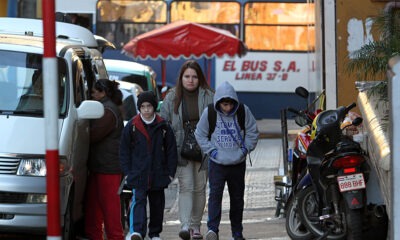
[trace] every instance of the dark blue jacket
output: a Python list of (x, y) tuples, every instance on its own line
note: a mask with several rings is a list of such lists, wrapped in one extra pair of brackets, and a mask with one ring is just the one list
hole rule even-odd
[(175, 137), (171, 127), (160, 116), (156, 115), (156, 119), (151, 124), (147, 125), (142, 121), (139, 113), (127, 123), (122, 132), (120, 147), (120, 161), (122, 170), (127, 179), (127, 187), (137, 189), (161, 189), (166, 188), (171, 181), (170, 177), (174, 177), (177, 166), (177, 150)]

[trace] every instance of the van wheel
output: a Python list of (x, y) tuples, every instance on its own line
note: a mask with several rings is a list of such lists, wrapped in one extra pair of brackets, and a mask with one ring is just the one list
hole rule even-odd
[(69, 195), (66, 212), (65, 211), (64, 219), (64, 223), (62, 235), (63, 235), (63, 240), (75, 240), (74, 231), (74, 223), (72, 218), (73, 208), (72, 210), (73, 202), (73, 193), (72, 191)]

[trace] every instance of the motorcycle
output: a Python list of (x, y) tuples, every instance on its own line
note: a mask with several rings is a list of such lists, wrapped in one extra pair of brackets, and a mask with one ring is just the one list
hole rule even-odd
[[(370, 168), (367, 162), (367, 155), (361, 147), (359, 143), (343, 133), (342, 123), (349, 111), (357, 105), (354, 103), (346, 107), (341, 106), (335, 110), (327, 110), (318, 114), (313, 121), (310, 136), (312, 140), (308, 147), (306, 156), (308, 173), (300, 180), (297, 186), (295, 197), (297, 204), (296, 210), (302, 224), (314, 235), (321, 239), (362, 239), (363, 222), (363, 216), (366, 205), (366, 184), (368, 180)], [(358, 117), (345, 127), (357, 126), (362, 123), (362, 118)]]
[[(325, 98), (325, 91), (323, 91), (303, 110), (297, 110), (289, 107), (286, 111), (295, 114), (295, 121), (297, 125), (302, 127), (301, 131), (297, 133), (297, 135), (293, 142), (292, 150), (288, 154), (292, 151), (292, 156), (288, 158), (289, 168), (289, 176), (291, 176), (291, 182), (289, 194), (285, 209), (286, 215), (286, 222), (285, 224), (286, 230), (291, 239), (305, 240), (314, 238), (314, 234), (307, 229), (301, 222), (297, 210), (297, 200), (294, 196), (299, 181), (306, 173), (306, 153), (311, 140), (310, 133), (311, 135), (311, 127), (313, 120), (318, 113), (322, 111)], [(295, 93), (300, 96), (307, 99), (309, 94), (307, 90), (301, 87), (297, 87)], [(319, 101), (318, 108), (314, 105)]]

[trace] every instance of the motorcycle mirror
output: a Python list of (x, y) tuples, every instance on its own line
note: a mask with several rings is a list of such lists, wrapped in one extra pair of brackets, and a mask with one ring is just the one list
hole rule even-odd
[(357, 126), (361, 124), (363, 120), (364, 119), (360, 117), (356, 117), (352, 122), (352, 125)]
[(298, 126), (303, 127), (307, 125), (308, 125), (308, 123), (307, 119), (306, 119), (302, 116), (296, 116), (295, 118), (295, 122)]
[(301, 97), (307, 99), (309, 97), (309, 93), (308, 90), (303, 87), (300, 86), (295, 89), (295, 93)]

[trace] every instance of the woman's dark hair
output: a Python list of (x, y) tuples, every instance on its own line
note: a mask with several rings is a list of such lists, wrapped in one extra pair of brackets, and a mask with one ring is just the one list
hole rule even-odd
[(196, 61), (192, 60), (187, 60), (181, 67), (177, 81), (176, 80), (175, 91), (176, 95), (174, 101), (174, 112), (178, 114), (178, 109), (182, 99), (183, 95), (183, 87), (182, 80), (184, 72), (189, 68), (195, 70), (196, 73), (200, 84), (197, 86), (206, 89), (210, 89), (210, 88), (206, 79), (200, 66)]
[(119, 89), (119, 83), (115, 81), (111, 81), (107, 79), (100, 79), (95, 82), (94, 87), (97, 90), (103, 92), (105, 92), (107, 97), (108, 97), (118, 106), (122, 105), (122, 97), (123, 97), (122, 93)]

